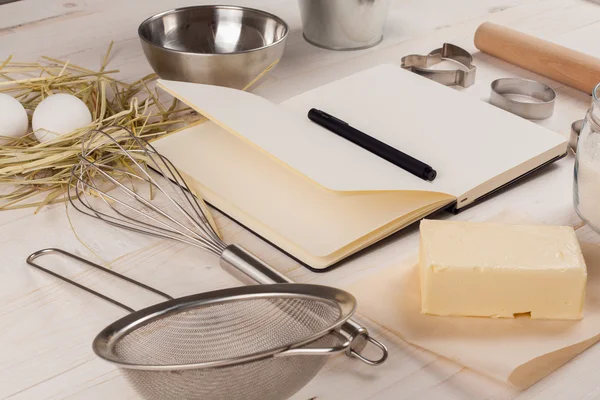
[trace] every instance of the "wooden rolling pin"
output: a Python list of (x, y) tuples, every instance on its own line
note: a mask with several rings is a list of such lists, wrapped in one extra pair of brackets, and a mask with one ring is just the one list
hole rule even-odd
[(483, 52), (508, 62), (590, 94), (600, 81), (600, 59), (591, 56), (548, 41), (540, 39), (506, 27), (492, 23), (487, 22), (480, 25), (475, 34), (474, 41), (476, 47)]

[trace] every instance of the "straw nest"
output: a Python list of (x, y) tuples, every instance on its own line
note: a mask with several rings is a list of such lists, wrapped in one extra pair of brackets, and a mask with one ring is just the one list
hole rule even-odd
[[(69, 93), (81, 99), (91, 111), (93, 122), (87, 126), (43, 143), (37, 141), (33, 132), (21, 138), (2, 139), (0, 146), (0, 210), (34, 207), (36, 212), (46, 205), (65, 201), (69, 183), (71, 167), (78, 163), (84, 137), (91, 130), (117, 125), (127, 128), (135, 134), (148, 140), (170, 133), (182, 127), (183, 123), (201, 119), (188, 108), (178, 106), (177, 100), (169, 100), (167, 104), (162, 102), (152, 83), (157, 78), (154, 73), (131, 83), (122, 82), (113, 77), (119, 70), (108, 70), (107, 66), (111, 51), (111, 44), (98, 71), (90, 70), (70, 63), (44, 56), (37, 62), (26, 63), (13, 61), (11, 57), (0, 63), (0, 92), (7, 93), (18, 99), (28, 112), (30, 117), (37, 105), (47, 96), (58, 93)], [(113, 162), (117, 165), (126, 161), (116, 156)], [(119, 130), (112, 129), (115, 135), (123, 134)], [(114, 150), (107, 147), (105, 151)]]

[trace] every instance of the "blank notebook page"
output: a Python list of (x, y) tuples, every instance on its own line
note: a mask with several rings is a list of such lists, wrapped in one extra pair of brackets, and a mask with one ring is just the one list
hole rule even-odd
[[(453, 195), (457, 197), (499, 175), (547, 151), (566, 145), (564, 138), (560, 135), (484, 102), (392, 65), (381, 65), (328, 84), (293, 98), (278, 106), (254, 94), (221, 87), (169, 81), (159, 81), (163, 88), (223, 127), (244, 138), (305, 176), (327, 188), (337, 191), (410, 190), (437, 191)], [(356, 128), (432, 166), (439, 173), (434, 182), (426, 182), (311, 122), (306, 117), (308, 109), (318, 108), (346, 121)]]

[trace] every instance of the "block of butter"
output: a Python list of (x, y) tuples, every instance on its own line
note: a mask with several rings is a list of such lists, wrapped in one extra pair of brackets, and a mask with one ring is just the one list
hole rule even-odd
[(513, 317), (518, 314), (528, 314), (533, 319), (581, 319), (583, 315), (583, 306), (587, 274), (585, 262), (573, 228), (562, 226), (526, 226), (468, 222), (423, 220), (420, 225), (420, 248), (421, 312), (444, 316)]

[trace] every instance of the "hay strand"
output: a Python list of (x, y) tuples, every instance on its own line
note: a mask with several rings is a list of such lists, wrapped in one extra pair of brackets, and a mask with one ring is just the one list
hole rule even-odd
[[(107, 69), (114, 44), (111, 42), (102, 60), (99, 70), (95, 71), (64, 61), (49, 57), (43, 57), (37, 62), (15, 62), (11, 56), (0, 63), (0, 93), (8, 93), (21, 102), (30, 115), (40, 102), (48, 96), (57, 93), (69, 93), (81, 99), (88, 107), (93, 117), (92, 123), (85, 127), (42, 143), (38, 142), (32, 132), (21, 138), (0, 138), (0, 188), (7, 189), (0, 193), (0, 210), (18, 209), (32, 206), (37, 212), (47, 205), (65, 201), (71, 167), (79, 161), (83, 139), (90, 130), (117, 125), (130, 130), (143, 139), (153, 139), (177, 130), (185, 123), (201, 118), (186, 107), (182, 107), (175, 100), (163, 105), (152, 85), (157, 78), (156, 74), (149, 74), (129, 84), (113, 78), (120, 71)], [(109, 142), (98, 146), (99, 153), (114, 151)], [(116, 155), (113, 163), (119, 165), (125, 162)], [(117, 130), (113, 130), (115, 135), (122, 134)]]

